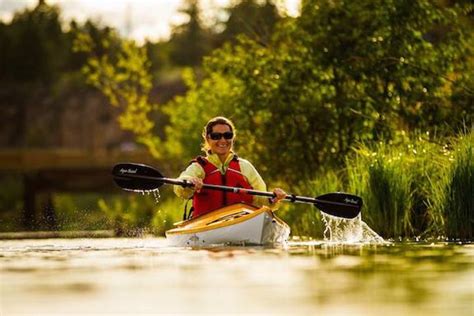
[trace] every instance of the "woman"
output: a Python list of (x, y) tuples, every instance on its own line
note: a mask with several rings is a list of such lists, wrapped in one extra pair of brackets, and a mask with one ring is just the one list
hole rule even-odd
[(193, 197), (193, 210), (192, 217), (194, 218), (224, 206), (242, 202), (256, 206), (269, 205), (273, 209), (277, 208), (277, 203), (286, 196), (286, 192), (281, 189), (277, 188), (273, 190), (275, 197), (271, 199), (263, 197), (258, 197), (243, 193), (235, 193), (204, 189), (202, 189), (203, 183), (221, 185), (266, 191), (266, 185), (262, 178), (252, 164), (248, 161), (237, 156), (233, 151), (233, 145), (235, 138), (235, 129), (233, 123), (228, 119), (224, 117), (215, 117), (208, 122), (204, 128), (202, 135), (204, 140), (204, 144), (203, 149), (206, 153), (206, 157), (200, 156), (193, 160), (184, 172), (181, 173), (179, 179), (190, 181), (194, 186), (192, 189), (175, 186), (174, 191), (178, 196), (187, 199)]

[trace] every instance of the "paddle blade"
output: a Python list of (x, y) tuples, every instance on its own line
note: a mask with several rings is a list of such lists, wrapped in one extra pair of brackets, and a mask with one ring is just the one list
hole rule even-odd
[(162, 174), (157, 170), (151, 167), (142, 164), (130, 163), (122, 163), (114, 166), (112, 172), (114, 180), (117, 185), (123, 189), (131, 191), (147, 191), (154, 190), (160, 187), (164, 183), (159, 181), (160, 178), (163, 178)]
[(360, 212), (363, 202), (361, 197), (349, 194), (343, 193), (337, 192), (339, 193), (330, 193), (326, 194), (316, 197), (315, 206), (325, 213), (333, 216), (351, 219), (356, 217)]

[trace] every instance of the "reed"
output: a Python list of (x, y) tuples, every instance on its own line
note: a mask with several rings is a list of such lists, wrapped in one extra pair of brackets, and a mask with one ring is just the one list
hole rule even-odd
[(361, 195), (364, 199), (363, 219), (376, 231), (385, 237), (395, 238), (400, 237), (419, 237), (428, 238), (446, 236), (450, 238), (473, 239), (473, 201), (474, 197), (473, 180), (474, 169), (473, 164), (473, 133), (448, 140), (448, 145), (443, 145), (438, 141), (429, 141), (425, 135), (420, 135), (395, 143), (387, 143), (381, 142), (375, 145), (360, 145), (354, 150), (354, 154), (346, 160), (347, 184), (348, 191)]
[(445, 221), (446, 233), (449, 238), (465, 240), (472, 240), (474, 231), (474, 161), (473, 157), (474, 137), (474, 133), (471, 133), (459, 138), (453, 147), (452, 155), (450, 158), (451, 163), (446, 174), (446, 179), (444, 184), (443, 197), (438, 199), (441, 203), (441, 208), (443, 212)]
[(439, 208), (434, 208), (430, 207), (437, 198), (436, 184), (442, 183), (445, 176), (445, 172), (448, 164), (447, 153), (444, 147), (439, 142), (426, 138), (430, 135), (417, 135), (405, 144), (396, 145), (392, 150), (407, 157), (406, 172), (410, 173), (412, 180), (408, 189), (410, 191), (412, 207), (410, 221), (412, 229), (412, 234), (407, 237), (438, 237), (444, 229), (444, 222), (442, 214)]
[(391, 150), (393, 149), (384, 143), (380, 143), (373, 147), (362, 145), (355, 151), (355, 157), (346, 160), (348, 179), (348, 190), (362, 196), (364, 200), (365, 204), (363, 211), (363, 218), (365, 222), (377, 232), (385, 237), (391, 237), (406, 236), (412, 234), (413, 228), (411, 224), (413, 199), (411, 188), (413, 180), (412, 173), (408, 171), (410, 164), (409, 157), (399, 152)]

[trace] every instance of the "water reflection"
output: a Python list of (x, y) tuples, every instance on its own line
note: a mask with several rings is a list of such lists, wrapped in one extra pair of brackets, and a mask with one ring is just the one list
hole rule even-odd
[(295, 242), (279, 248), (253, 247), (218, 247), (207, 249), (184, 249), (167, 247), (164, 239), (67, 239), (0, 241), (1, 285), (1, 314), (59, 314), (178, 313), (204, 314), (211, 313), (292, 314), (351, 315), (455, 315), (473, 315), (474, 246), (445, 243), (395, 243), (387, 245), (341, 244), (322, 242)]

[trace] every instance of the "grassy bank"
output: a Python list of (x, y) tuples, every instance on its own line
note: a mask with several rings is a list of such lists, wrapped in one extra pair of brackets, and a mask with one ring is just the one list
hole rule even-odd
[(347, 190), (362, 196), (365, 202), (363, 218), (373, 229), (385, 237), (408, 237), (419, 236), (424, 237), (445, 236), (452, 238), (473, 239), (473, 203), (474, 195), (473, 186), (474, 180), (473, 171), (474, 165), (472, 157), (474, 140), (472, 132), (442, 144), (430, 141), (422, 137), (394, 144), (382, 142), (372, 146), (359, 145), (354, 154), (346, 160), (347, 180)]
[[(442, 142), (427, 139), (429, 135), (419, 135), (414, 138), (404, 138), (397, 142), (381, 142), (369, 145), (361, 144), (355, 147), (353, 153), (347, 157), (345, 169), (337, 173), (331, 170), (316, 177), (314, 181), (301, 186), (300, 192), (312, 192), (316, 195), (334, 191), (346, 191), (362, 196), (364, 200), (364, 206), (362, 210), (362, 219), (373, 229), (385, 238), (408, 238), (419, 237), (423, 238), (444, 237), (451, 239), (473, 240), (474, 234), (474, 164), (473, 160), (474, 136), (472, 132), (456, 138), (446, 139)], [(293, 205), (284, 207), (283, 217), (292, 226), (294, 234), (320, 238), (322, 226), (319, 212), (306, 207), (303, 211)]]

